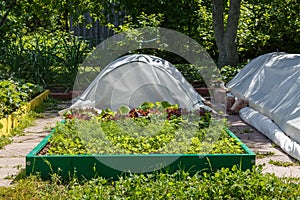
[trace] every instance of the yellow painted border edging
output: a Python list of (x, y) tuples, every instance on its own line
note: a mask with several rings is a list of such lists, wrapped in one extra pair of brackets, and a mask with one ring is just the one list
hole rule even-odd
[(49, 97), (50, 92), (49, 90), (45, 90), (44, 92), (37, 96), (25, 105), (20, 108), (16, 111), (9, 115), (8, 117), (0, 119), (0, 123), (4, 126), (0, 129), (0, 136), (3, 135), (9, 135), (12, 129), (16, 127), (23, 116), (33, 109), (39, 105)]

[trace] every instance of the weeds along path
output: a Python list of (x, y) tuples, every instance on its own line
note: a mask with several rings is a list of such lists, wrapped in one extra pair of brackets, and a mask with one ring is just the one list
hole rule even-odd
[(63, 109), (69, 106), (71, 104), (68, 102), (58, 102), (53, 106), (51, 106), (45, 109), (45, 110), (42, 114), (43, 118), (39, 118), (34, 121), (33, 125), (29, 127), (24, 129), (23, 134), (13, 137), (13, 142), (0, 150), (0, 186), (8, 186), (14, 183), (14, 181), (25, 174), (25, 158), (28, 153), (47, 135), (48, 135), (57, 122), (61, 120), (61, 117), (58, 115), (58, 111)]

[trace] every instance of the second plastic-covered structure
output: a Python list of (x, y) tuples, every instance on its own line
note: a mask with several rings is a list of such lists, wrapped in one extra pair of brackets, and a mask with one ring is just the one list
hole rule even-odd
[(241, 110), (240, 113), (241, 118), (252, 125), (271, 139), (275, 143), (280, 146), (283, 150), (296, 159), (300, 160), (300, 54), (291, 54), (280, 52), (276, 52), (274, 53), (269, 53), (258, 57), (254, 59), (241, 70), (227, 85), (231, 93), (235, 96), (248, 102), (249, 106)]

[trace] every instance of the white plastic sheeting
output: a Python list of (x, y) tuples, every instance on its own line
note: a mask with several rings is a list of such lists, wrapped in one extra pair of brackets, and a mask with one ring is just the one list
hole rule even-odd
[(300, 160), (300, 144), (286, 135), (272, 120), (259, 112), (252, 109), (248, 107), (246, 107), (240, 110), (240, 116), (243, 120), (249, 124), (250, 124), (270, 139), (284, 151), (291, 156), (298, 160)]
[[(271, 53), (260, 56), (254, 59), (241, 70), (227, 85), (230, 92), (237, 97), (248, 101), (250, 107), (268, 117), (288, 136), (294, 141), (300, 144), (300, 54), (290, 54), (279, 52)], [(268, 129), (267, 123), (265, 129)], [(262, 123), (261, 126), (266, 125)]]
[(165, 60), (154, 56), (138, 54), (124, 56), (107, 65), (93, 81), (80, 97), (71, 107), (72, 108), (81, 107), (79, 108), (90, 107), (100, 109), (100, 110), (108, 108), (116, 110), (122, 105), (126, 105), (132, 108), (139, 106), (142, 102), (148, 102), (167, 101), (173, 104), (177, 104), (181, 107), (189, 109), (194, 109), (200, 107), (207, 107), (202, 103), (203, 99), (185, 79), (179, 71), (171, 64)]

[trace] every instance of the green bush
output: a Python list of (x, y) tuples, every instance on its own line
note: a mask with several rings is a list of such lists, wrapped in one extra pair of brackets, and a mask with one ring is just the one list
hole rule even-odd
[(21, 81), (17, 81), (10, 79), (12, 80), (0, 80), (0, 118), (6, 117), (8, 115), (15, 111), (27, 102), (28, 102), (36, 95), (42, 92), (43, 91), (43, 87), (26, 82)]
[(190, 64), (176, 64), (175, 66), (181, 73), (190, 84), (196, 88), (197, 87), (204, 87), (206, 86), (205, 82), (198, 69), (194, 66)]
[(33, 83), (42, 85), (45, 87), (52, 84), (67, 84), (71, 85), (74, 83), (78, 70), (79, 66), (87, 55), (90, 50), (87, 42), (69, 34), (59, 31), (52, 33), (45, 32), (23, 35), (14, 35), (8, 40), (1, 43), (0, 53), (0, 72), (7, 71), (16, 78), (20, 79), (24, 79)]
[(240, 68), (238, 67), (229, 66), (225, 66), (221, 68), (220, 71), (222, 78), (222, 80), (226, 83), (228, 83), (240, 70)]
[(265, 53), (280, 51), (291, 53), (299, 53), (300, 49), (300, 36), (299, 32), (300, 20), (299, 16), (300, 8), (295, 0), (284, 1), (280, 0), (269, 1), (269, 0), (256, 1), (252, 0), (242, 3), (241, 11), (237, 41), (240, 60), (242, 62), (256, 57)]

